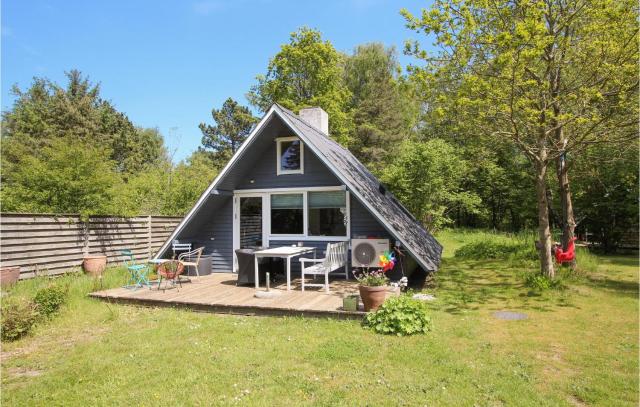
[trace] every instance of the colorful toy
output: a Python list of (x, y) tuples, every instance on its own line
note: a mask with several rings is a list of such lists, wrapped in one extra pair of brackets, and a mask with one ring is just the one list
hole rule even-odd
[(395, 265), (395, 261), (396, 261), (394, 254), (388, 251), (386, 251), (381, 255), (379, 256), (380, 260), (379, 265), (382, 269), (383, 273), (393, 269)]

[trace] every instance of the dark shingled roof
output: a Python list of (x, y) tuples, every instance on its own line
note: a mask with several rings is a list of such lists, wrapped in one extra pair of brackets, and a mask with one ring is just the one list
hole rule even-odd
[(442, 247), (437, 241), (421, 224), (389, 191), (385, 191), (383, 186), (351, 152), (314, 127), (310, 125), (292, 112), (276, 104), (276, 109), (280, 114), (302, 137), (304, 141), (333, 167), (337, 177), (343, 181), (349, 190), (356, 193), (362, 203), (371, 208), (374, 215), (385, 223), (394, 237), (402, 242), (424, 269), (432, 271), (437, 270), (441, 257)]

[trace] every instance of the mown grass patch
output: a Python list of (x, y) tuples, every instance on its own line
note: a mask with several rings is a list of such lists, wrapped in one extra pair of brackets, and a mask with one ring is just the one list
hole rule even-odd
[[(380, 335), (362, 328), (359, 322), (320, 319), (224, 316), (164, 308), (160, 309), (115, 305), (87, 298), (86, 293), (98, 288), (125, 284), (123, 269), (108, 269), (102, 284), (84, 276), (68, 276), (69, 298), (56, 317), (16, 342), (2, 344), (2, 406), (45, 405), (232, 405), (516, 405), (521, 406), (593, 404), (617, 406), (638, 404), (638, 260), (630, 257), (596, 257), (598, 270), (567, 282), (567, 289), (531, 295), (521, 276), (525, 269), (500, 260), (463, 260), (452, 256), (456, 249), (478, 236), (449, 231), (438, 237), (445, 245), (445, 258), (437, 278), (436, 301), (426, 303), (433, 328), (428, 334), (403, 337)], [(20, 282), (9, 295), (31, 295), (48, 284), (48, 280)], [(527, 320), (505, 321), (493, 317), (494, 311), (509, 310), (527, 314)]]

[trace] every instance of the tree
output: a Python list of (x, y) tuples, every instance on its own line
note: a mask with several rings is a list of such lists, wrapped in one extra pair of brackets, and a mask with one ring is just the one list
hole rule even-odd
[(455, 101), (447, 106), (456, 108), (444, 114), (458, 114), (485, 133), (493, 135), (495, 143), (512, 142), (530, 161), (534, 170), (538, 219), (539, 252), (541, 271), (551, 277), (556, 276), (553, 262), (547, 191), (548, 166), (569, 151), (578, 154), (591, 144), (606, 142), (620, 142), (634, 136), (637, 114), (637, 23), (635, 18), (634, 3), (630, 1), (536, 0), (527, 1), (501, 0), (488, 3), (481, 0), (458, 0), (453, 2), (436, 0), (430, 10), (425, 10), (418, 19), (403, 9), (408, 28), (434, 36), (437, 50), (432, 54), (420, 48), (418, 43), (407, 44), (406, 51), (426, 63), (421, 67), (413, 67), (412, 71), (417, 80), (427, 83), (446, 77), (454, 91), (447, 95)]
[(331, 137), (348, 146), (352, 125), (349, 112), (350, 92), (343, 82), (343, 57), (329, 41), (322, 41), (320, 32), (303, 26), (297, 31), (291, 34), (289, 43), (282, 45), (280, 51), (270, 60), (266, 75), (257, 76), (258, 83), (252, 87), (247, 97), (251, 104), (265, 112), (274, 102), (296, 112), (305, 107), (320, 106), (329, 114), (330, 120), (329, 127)]
[(197, 150), (190, 157), (174, 166), (169, 162), (147, 168), (134, 176), (123, 187), (116, 198), (116, 205), (122, 208), (126, 208), (126, 212), (180, 216), (185, 215), (212, 181), (217, 173), (216, 169), (212, 164), (207, 154)]
[(474, 211), (480, 202), (477, 196), (462, 189), (464, 178), (467, 174), (466, 163), (453, 146), (440, 139), (434, 139), (424, 142), (406, 141), (402, 145), (392, 163), (383, 169), (382, 179), (413, 215), (432, 231), (438, 230), (452, 222), (452, 215), (460, 208), (469, 211)]
[(38, 156), (42, 148), (50, 145), (54, 139), (62, 138), (84, 144), (99, 146), (110, 153), (110, 159), (116, 162), (115, 169), (121, 173), (133, 173), (148, 165), (152, 165), (166, 158), (166, 153), (162, 138), (157, 131), (136, 129), (125, 114), (117, 111), (110, 102), (103, 100), (100, 96), (100, 86), (93, 84), (76, 69), (66, 73), (68, 83), (63, 87), (44, 78), (35, 78), (29, 89), (22, 91), (15, 85), (12, 91), (17, 98), (10, 110), (2, 114), (2, 140), (5, 147), (3, 154), (8, 161), (20, 159), (12, 153), (12, 145), (23, 145), (29, 147), (26, 152)]
[(590, 147), (577, 160), (573, 160), (572, 167), (579, 176), (573, 181), (576, 213), (580, 213), (579, 227), (584, 232), (591, 232), (604, 252), (610, 253), (615, 251), (626, 233), (634, 233), (637, 237), (639, 208), (638, 204), (638, 152), (639, 144), (636, 140), (626, 146), (616, 146), (608, 144), (597, 144)]
[(202, 123), (198, 126), (203, 134), (202, 140), (202, 144), (206, 151), (208, 149), (212, 150), (214, 159), (218, 167), (222, 167), (233, 155), (251, 132), (258, 119), (252, 115), (248, 108), (240, 105), (231, 98), (227, 98), (220, 110), (212, 109), (212, 117), (217, 125), (209, 125)]
[(10, 170), (2, 186), (2, 203), (4, 211), (71, 213), (78, 213), (85, 217), (96, 214), (122, 213), (113, 204), (117, 189), (122, 185), (114, 170), (115, 162), (107, 159), (108, 153), (100, 148), (89, 144), (76, 143), (75, 138), (53, 138), (49, 145), (42, 148), (39, 157), (25, 153), (19, 161), (10, 164)]
[(414, 120), (415, 112), (412, 95), (409, 87), (400, 79), (400, 69), (394, 48), (386, 48), (381, 43), (371, 43), (357, 46), (353, 55), (346, 58), (344, 78), (346, 85), (352, 93), (351, 107), (353, 114), (354, 130), (350, 139), (349, 148), (363, 163), (376, 172), (387, 163), (401, 141), (407, 138)]

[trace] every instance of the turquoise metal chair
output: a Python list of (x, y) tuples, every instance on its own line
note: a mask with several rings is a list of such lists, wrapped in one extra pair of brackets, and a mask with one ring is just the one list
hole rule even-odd
[(149, 287), (150, 285), (148, 278), (149, 267), (145, 264), (136, 264), (133, 252), (129, 249), (125, 249), (121, 251), (122, 256), (126, 256), (124, 263), (125, 266), (129, 272), (129, 279), (125, 288), (131, 288), (136, 289), (145, 286)]

